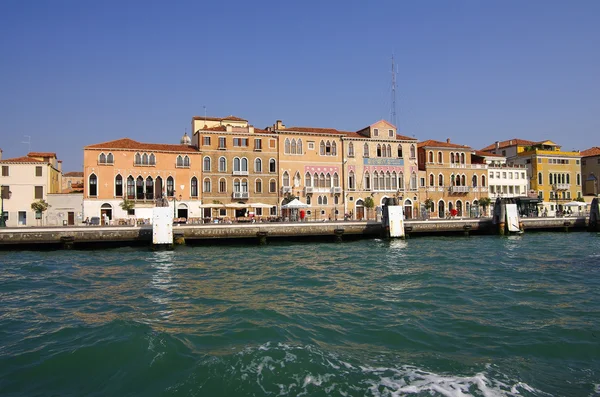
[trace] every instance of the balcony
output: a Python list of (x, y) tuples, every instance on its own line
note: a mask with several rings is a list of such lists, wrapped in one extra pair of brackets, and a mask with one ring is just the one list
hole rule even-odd
[(248, 176), (248, 170), (234, 170), (233, 173), (234, 176)]
[(249, 199), (249, 192), (233, 192), (233, 198), (236, 199)]
[(552, 190), (555, 191), (565, 191), (570, 190), (571, 186), (570, 184), (564, 184), (561, 183), (557, 184), (553, 184), (552, 186)]
[(314, 188), (312, 187), (306, 187), (304, 188), (305, 194), (312, 194), (314, 190)]
[(332, 187), (331, 190), (332, 193), (335, 194), (341, 194), (342, 192), (342, 188), (340, 187)]
[(450, 186), (450, 190), (449, 188), (450, 193), (468, 193), (469, 191), (469, 187), (467, 186)]
[(290, 186), (282, 186), (282, 193), (284, 194), (293, 192), (292, 191), (292, 187)]

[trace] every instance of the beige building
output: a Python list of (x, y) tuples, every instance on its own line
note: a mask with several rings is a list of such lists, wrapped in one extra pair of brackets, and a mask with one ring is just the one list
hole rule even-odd
[(279, 187), (278, 180), (278, 137), (271, 131), (254, 128), (246, 120), (233, 116), (224, 118), (204, 117), (205, 118), (194, 117), (192, 121), (193, 136), (192, 141), (201, 153), (202, 209), (204, 218), (219, 218), (223, 220), (242, 219), (265, 219), (278, 216)]
[(582, 161), (583, 193), (585, 195), (592, 195), (597, 196), (600, 192), (599, 184), (600, 174), (600, 147), (592, 147), (592, 148), (585, 150), (580, 153), (582, 157)]
[(62, 179), (61, 189), (63, 193), (82, 192), (84, 188), (83, 183), (84, 178), (83, 176), (83, 172), (74, 171), (76, 172), (69, 172), (63, 174)]
[[(419, 197), (419, 180), (417, 158), (417, 139), (399, 135), (395, 126), (383, 120), (381, 120), (354, 133), (347, 133), (341, 137), (344, 149), (343, 164), (344, 196), (345, 212), (353, 219), (374, 219), (386, 198), (396, 198), (405, 210), (405, 216), (409, 219), (417, 216)], [(370, 196), (376, 205), (374, 214), (369, 214), (365, 207), (365, 200)]]
[(481, 197), (488, 197), (488, 171), (487, 166), (484, 162), (472, 163), (473, 149), (467, 146), (451, 143), (449, 138), (446, 142), (427, 140), (418, 144), (418, 153), (419, 169), (425, 172), (425, 196), (423, 201), (432, 202), (434, 208), (429, 210), (429, 216), (439, 218), (444, 218), (452, 215), (454, 211), (458, 217), (467, 217), (472, 216), (471, 210), (472, 206), (476, 205)]
[[(135, 218), (144, 222), (150, 222), (154, 205), (157, 199), (167, 198), (176, 218), (201, 218), (200, 202), (201, 156), (186, 133), (179, 144), (166, 144), (144, 143), (127, 138), (84, 146), (84, 179), (83, 218), (100, 217), (102, 222), (114, 224), (125, 223)], [(125, 199), (133, 201), (135, 205), (134, 210), (126, 211), (120, 206)]]
[(33, 152), (24, 157), (0, 160), (1, 172), (0, 180), (2, 199), (2, 205), (7, 226), (33, 226), (45, 224), (45, 214), (35, 213), (31, 208), (32, 203), (41, 200), (47, 200), (48, 193), (58, 193), (61, 185), (61, 164), (55, 153)]

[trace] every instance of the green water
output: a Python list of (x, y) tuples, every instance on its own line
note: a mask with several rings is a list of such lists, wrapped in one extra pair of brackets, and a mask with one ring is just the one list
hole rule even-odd
[(532, 233), (517, 237), (428, 237), (402, 241), (368, 240), (340, 243), (279, 243), (260, 246), (181, 247), (165, 253), (130, 247), (90, 251), (0, 252), (0, 396), (387, 396), (600, 396), (600, 234), (576, 233)]

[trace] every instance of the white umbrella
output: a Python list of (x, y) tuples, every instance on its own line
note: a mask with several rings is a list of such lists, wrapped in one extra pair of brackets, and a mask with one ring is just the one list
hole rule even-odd
[(248, 205), (253, 208), (270, 208), (274, 206), (276, 206), (271, 204), (257, 203), (253, 203)]
[(208, 203), (204, 204), (200, 204), (199, 207), (200, 208), (223, 208), (224, 206), (224, 204), (218, 203)]
[(562, 205), (565, 205), (563, 206), (571, 207), (588, 206), (588, 203), (575, 201), (572, 201)]
[(226, 209), (227, 208), (231, 208), (240, 209), (248, 208), (249, 206), (248, 204), (236, 203), (228, 203), (230, 204), (225, 204)]
[(306, 208), (310, 206), (306, 204), (297, 199), (295, 199), (284, 205), (282, 205), (282, 208), (287, 209), (289, 209)]

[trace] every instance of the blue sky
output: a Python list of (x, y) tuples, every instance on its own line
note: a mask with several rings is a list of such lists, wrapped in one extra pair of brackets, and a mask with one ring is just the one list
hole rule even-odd
[(31, 151), (54, 151), (63, 162), (64, 171), (81, 171), (84, 145), (127, 137), (144, 142), (177, 143), (195, 115), (217, 116), (235, 115), (262, 129), (280, 119), (288, 126), (328, 127), (356, 131), (380, 119), (390, 119), (391, 100), (391, 57), (394, 53), (397, 63), (396, 118), (400, 133), (420, 139), (450, 140), (479, 149), (498, 140), (517, 138), (536, 140), (551, 139), (568, 150), (600, 146), (600, 1), (375, 1), (255, 1), (200, 2), (196, 1), (53, 1), (5, 0), (0, 2), (0, 143), (4, 158), (26, 155), (28, 145), (21, 143), (31, 136)]

